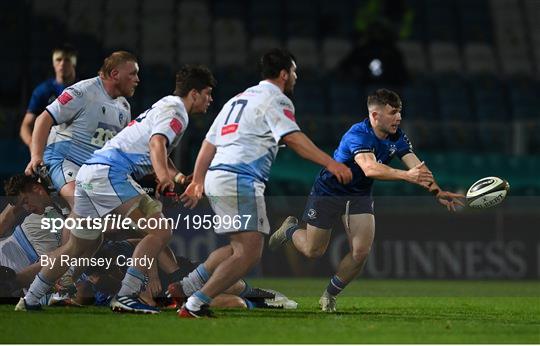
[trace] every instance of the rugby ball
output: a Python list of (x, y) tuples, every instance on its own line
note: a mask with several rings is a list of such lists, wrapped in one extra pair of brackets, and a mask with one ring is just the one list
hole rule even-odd
[(510, 188), (509, 183), (505, 180), (498, 177), (485, 177), (475, 182), (467, 191), (466, 198), (468, 206), (472, 208), (482, 209), (495, 206), (501, 203), (505, 198)]

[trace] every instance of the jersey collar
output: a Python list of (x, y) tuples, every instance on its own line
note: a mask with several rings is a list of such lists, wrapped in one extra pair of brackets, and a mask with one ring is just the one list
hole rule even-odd
[(272, 83), (265, 80), (259, 82), (259, 85), (264, 86), (269, 86), (269, 87), (274, 89), (279, 92), (282, 93), (281, 89), (279, 87)]

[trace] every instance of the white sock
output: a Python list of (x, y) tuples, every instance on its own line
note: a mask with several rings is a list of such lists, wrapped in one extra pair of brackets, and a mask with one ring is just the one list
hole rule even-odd
[(186, 296), (191, 296), (193, 293), (202, 288), (207, 281), (210, 275), (202, 263), (200, 265), (181, 280), (181, 284), (183, 289)]
[(200, 291), (196, 291), (195, 293), (188, 298), (186, 305), (187, 309), (193, 311), (198, 311), (200, 310), (201, 306), (205, 304), (210, 305), (212, 298), (209, 297)]
[(24, 298), (27, 304), (32, 305), (40, 305), (40, 299), (47, 294), (47, 293), (51, 288), (54, 285), (43, 278), (41, 273), (38, 273), (33, 281), (30, 286)]

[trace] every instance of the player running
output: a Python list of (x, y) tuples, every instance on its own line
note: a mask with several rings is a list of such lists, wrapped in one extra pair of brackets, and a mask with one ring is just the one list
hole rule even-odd
[(73, 208), (73, 195), (75, 187), (75, 178), (80, 167), (92, 154), (97, 149), (102, 148), (105, 143), (124, 128), (131, 119), (130, 107), (125, 97), (132, 97), (139, 82), (138, 74), (139, 70), (136, 57), (126, 51), (116, 51), (105, 59), (97, 77), (81, 81), (65, 89), (61, 95), (41, 113), (36, 120), (32, 136), (31, 151), (31, 159), (25, 170), (26, 175), (37, 174), (40, 165), (45, 164), (49, 172), (54, 187), (65, 200)]
[[(145, 258), (153, 260), (166, 246), (171, 236), (171, 225), (164, 225), (160, 203), (151, 199), (131, 176), (138, 178), (155, 172), (158, 181), (157, 192), (171, 191), (174, 187), (174, 179), (180, 175), (168, 157), (173, 148), (178, 144), (188, 126), (188, 114), (205, 113), (212, 100), (211, 93), (216, 83), (210, 71), (203, 66), (186, 66), (181, 69), (176, 77), (176, 89), (173, 95), (164, 97), (129, 124), (129, 126), (92, 155), (80, 169), (76, 179), (75, 204), (71, 217), (77, 219), (90, 217), (99, 218), (111, 213), (129, 217), (135, 222), (140, 219), (155, 219), (157, 227), (142, 229), (147, 234), (137, 245), (133, 253), (134, 265), (127, 268), (119, 293), (111, 303), (111, 308), (115, 311), (146, 313), (158, 313), (159, 309), (145, 304), (138, 296), (148, 282), (148, 269), (140, 259)], [(39, 298), (45, 294), (54, 282), (67, 269), (63, 264), (43, 268), (29, 288), (28, 293), (17, 303), (16, 310), (40, 309)], [(71, 235), (67, 244), (53, 256), (57, 259), (66, 254), (71, 258), (78, 258), (90, 250), (94, 253), (101, 243), (101, 230), (74, 227), (71, 231)]]
[(181, 198), (187, 207), (194, 207), (205, 192), (216, 215), (223, 220), (227, 218), (239, 220), (236, 224), (223, 222), (215, 227), (215, 233), (229, 235), (231, 245), (217, 249), (210, 255), (218, 259), (215, 270), (206, 270), (205, 282), (201, 289), (192, 294), (179, 312), (179, 317), (197, 317), (210, 316), (211, 312), (208, 308), (213, 299), (248, 273), (260, 260), (264, 244), (264, 234), (270, 233), (264, 200), (265, 183), (269, 177), (271, 166), (277, 154), (279, 143), (285, 143), (301, 156), (325, 167), (343, 183), (348, 183), (352, 177), (350, 169), (344, 165), (335, 161), (316, 146), (299, 128), (295, 121), (294, 106), (287, 95), (291, 95), (297, 79), (295, 59), (289, 52), (275, 48), (263, 56), (260, 63), (263, 81), (232, 98), (224, 105), (207, 134), (197, 158), (192, 181)]
[[(321, 170), (314, 183), (305, 208), (303, 219), (307, 224), (307, 229), (301, 229), (296, 218), (290, 215), (278, 230), (270, 237), (269, 246), (273, 251), (292, 240), (296, 249), (309, 258), (322, 257), (328, 246), (332, 228), (335, 222), (341, 218), (349, 239), (350, 251), (341, 261), (335, 274), (331, 279), (319, 302), (323, 311), (330, 312), (336, 311), (336, 297), (361, 271), (372, 246), (375, 230), (374, 205), (372, 194), (373, 180), (402, 180), (425, 187), (449, 210), (455, 210), (456, 205), (464, 205), (459, 199), (465, 196), (456, 193), (444, 191), (435, 182), (432, 174), (426, 166), (413, 152), (411, 143), (400, 128), (402, 103), (398, 95), (390, 90), (380, 89), (368, 96), (367, 105), (369, 112), (369, 118), (352, 126), (342, 138), (333, 158), (349, 166), (353, 173), (353, 181), (343, 186), (327, 169)], [(386, 165), (397, 155), (409, 170), (401, 170), (392, 168)]]

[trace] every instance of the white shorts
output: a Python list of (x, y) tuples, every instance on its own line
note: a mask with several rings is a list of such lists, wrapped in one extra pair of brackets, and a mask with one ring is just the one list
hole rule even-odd
[[(221, 220), (215, 227), (215, 232), (219, 234), (243, 231), (257, 231), (265, 234), (269, 234), (270, 229), (267, 217), (264, 196), (265, 184), (249, 176), (221, 170), (209, 170), (206, 175), (205, 180), (205, 191), (214, 212)], [(234, 222), (227, 222), (226, 217)]]
[[(82, 165), (76, 179), (74, 211), (77, 215), (85, 218), (89, 216), (93, 218), (102, 217), (109, 213), (131, 199), (145, 194), (144, 190), (133, 179), (125, 170), (117, 169), (111, 166), (99, 164)], [(100, 235), (102, 230), (86, 230), (74, 229), (70, 232), (77, 237), (84, 239), (97, 239)]]

